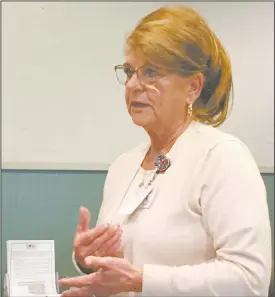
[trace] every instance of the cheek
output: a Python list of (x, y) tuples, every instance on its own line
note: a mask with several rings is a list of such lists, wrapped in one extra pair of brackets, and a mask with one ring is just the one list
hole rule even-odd
[(124, 95), (127, 107), (128, 105), (129, 107), (130, 97), (130, 93), (128, 89), (126, 88), (125, 87), (125, 91)]
[(158, 86), (149, 85), (147, 86), (146, 87), (146, 91), (148, 95), (149, 96), (156, 97), (160, 97), (161, 91), (156, 87)]
[(157, 86), (153, 86), (147, 87), (147, 91), (148, 97), (150, 103), (154, 109), (154, 113), (161, 117), (171, 117), (171, 115), (175, 115), (179, 112), (181, 113), (184, 108), (185, 97), (185, 93), (181, 90), (180, 90), (178, 86), (174, 86), (170, 83), (164, 84)]
[(162, 103), (162, 99), (163, 93), (161, 91), (157, 86), (149, 85), (150, 86), (146, 86), (146, 90), (145, 91), (149, 102), (155, 110), (156, 109), (160, 107)]

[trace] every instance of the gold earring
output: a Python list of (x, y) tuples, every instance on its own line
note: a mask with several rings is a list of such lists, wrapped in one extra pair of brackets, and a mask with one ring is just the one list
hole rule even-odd
[(192, 104), (189, 104), (188, 107), (188, 114), (191, 118), (192, 116), (193, 111), (192, 108)]

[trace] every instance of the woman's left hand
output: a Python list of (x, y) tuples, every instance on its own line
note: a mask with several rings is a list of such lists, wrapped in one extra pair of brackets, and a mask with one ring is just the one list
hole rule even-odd
[(98, 257), (90, 256), (85, 259), (85, 266), (98, 270), (97, 272), (87, 275), (61, 279), (58, 283), (62, 286), (74, 287), (74, 288), (63, 292), (60, 297), (90, 297), (94, 295), (98, 297), (108, 296), (124, 292), (142, 292), (142, 272), (134, 267), (133, 267), (131, 263), (125, 259), (110, 257)]

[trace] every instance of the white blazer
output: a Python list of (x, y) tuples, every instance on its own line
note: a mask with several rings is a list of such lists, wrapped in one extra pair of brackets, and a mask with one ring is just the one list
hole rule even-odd
[(149, 208), (140, 208), (128, 217), (120, 213), (120, 206), (125, 199), (131, 199), (131, 195), (127, 194), (150, 144), (146, 143), (129, 152), (123, 154), (111, 165), (105, 183), (103, 200), (97, 224), (108, 222), (122, 224), (123, 232), (124, 256), (132, 263), (143, 270), (143, 293), (131, 295), (152, 296), (267, 296), (269, 287), (271, 272), (271, 232), (265, 187), (257, 166), (248, 149), (240, 140), (215, 128), (194, 121), (179, 138), (167, 155), (171, 161), (171, 166), (164, 174), (160, 174), (153, 183), (156, 195)]

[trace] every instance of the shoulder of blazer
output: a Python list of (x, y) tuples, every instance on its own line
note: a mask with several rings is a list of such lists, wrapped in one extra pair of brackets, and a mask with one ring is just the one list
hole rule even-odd
[(105, 186), (106, 188), (109, 183), (109, 181), (116, 177), (116, 176), (121, 174), (121, 170), (126, 168), (132, 165), (133, 161), (137, 158), (142, 154), (144, 154), (146, 149), (149, 149), (150, 143), (146, 142), (130, 150), (119, 155), (109, 167), (106, 178), (105, 182)]
[(127, 166), (127, 164), (133, 160), (142, 154), (146, 153), (145, 152), (145, 150), (149, 149), (150, 144), (147, 142), (146, 142), (128, 151), (123, 153), (116, 158), (109, 168), (108, 173), (108, 174), (111, 173), (116, 172), (118, 169), (119, 171), (121, 170), (121, 166)]
[(242, 147), (248, 149), (247, 145), (236, 136), (226, 132), (214, 127), (202, 124), (198, 124), (196, 128), (197, 132), (197, 137), (199, 138), (199, 142), (202, 150), (206, 152), (212, 152), (213, 150), (221, 145), (225, 146), (229, 145), (233, 142), (237, 143)]

